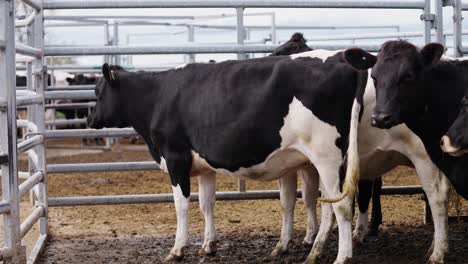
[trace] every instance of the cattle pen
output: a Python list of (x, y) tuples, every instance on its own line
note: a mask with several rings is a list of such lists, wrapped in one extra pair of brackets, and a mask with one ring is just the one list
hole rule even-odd
[[(53, 105), (49, 101), (62, 99), (85, 100), (95, 99), (93, 85), (66, 87), (47, 84), (47, 74), (54, 70), (67, 69), (56, 65), (47, 65), (46, 58), (60, 56), (91, 56), (96, 55), (116, 58), (120, 55), (167, 54), (189, 54), (189, 62), (194, 62), (193, 54), (237, 54), (238, 59), (246, 59), (248, 53), (269, 53), (279, 46), (274, 29), (280, 27), (272, 23), (271, 44), (252, 44), (245, 40), (244, 10), (251, 8), (305, 8), (309, 9), (332, 8), (357, 9), (412, 9), (421, 11), (421, 32), (410, 34), (398, 31), (385, 36), (403, 38), (410, 36), (422, 36), (425, 44), (434, 41), (445, 43), (445, 35), (453, 34), (452, 48), (456, 57), (468, 53), (468, 47), (462, 46), (462, 11), (468, 11), (468, 4), (458, 0), (445, 1), (437, 0), (431, 9), (431, 0), (391, 1), (372, 1), (368, 0), (342, 1), (338, 0), (324, 1), (315, 0), (303, 1), (275, 0), (258, 1), (254, 0), (240, 1), (206, 0), (202, 1), (118, 0), (81, 1), (67, 0), (23, 0), (22, 2), (32, 8), (31, 14), (23, 20), (15, 19), (15, 0), (0, 0), (0, 128), (0, 159), (2, 183), (2, 200), (0, 204), (0, 212), (3, 216), (3, 233), (4, 245), (0, 249), (0, 258), (6, 263), (36, 263), (48, 239), (49, 207), (154, 203), (173, 203), (173, 195), (169, 193), (89, 196), (48, 197), (48, 174), (159, 170), (161, 166), (153, 161), (74, 163), (55, 164), (46, 162), (46, 142), (53, 140), (93, 138), (99, 137), (114, 138), (138, 136), (132, 128), (112, 129), (51, 129), (60, 122), (45, 122), (45, 109), (64, 107), (75, 108), (82, 107), (87, 108), (92, 107), (93, 103), (84, 103), (64, 105)], [(47, 17), (43, 12), (47, 10), (115, 9), (156, 8), (227, 8), (235, 10), (236, 26), (229, 29), (236, 30), (237, 44), (200, 45), (194, 44), (185, 45), (105, 46), (48, 46), (44, 44), (44, 21), (61, 19), (53, 16)], [(238, 190), (217, 192), (216, 200), (238, 200), (279, 199), (279, 190), (246, 190), (245, 180), (238, 180)], [(382, 195), (423, 194), (421, 186), (384, 186)], [(442, 16), (444, 7), (454, 8), (453, 32), (444, 34)], [(334, 50), (347, 48), (355, 45), (340, 42), (326, 43), (313, 43), (310, 47)], [(20, 216), (21, 197), (29, 194), (32, 207), (31, 213), (21, 221)], [(37, 222), (39, 233), (32, 248), (26, 249), (23, 239)], [(25, 70), (27, 77), (27, 86), (23, 89), (17, 89), (15, 82), (16, 69)], [(27, 43), (15, 42), (15, 27), (24, 27), (28, 33)], [(21, 153), (26, 153), (28, 162), (27, 169), (19, 171), (18, 161)], [(357, 44), (366, 51), (377, 52), (381, 46), (374, 44)], [(16, 67), (16, 53), (28, 57), (24, 66)], [(27, 119), (16, 119), (19, 107), (27, 110)], [(17, 127), (25, 128), (27, 132), (21, 140), (17, 134)], [(375, 38), (379, 36), (347, 36), (346, 39)], [(94, 70), (87, 67), (74, 67), (85, 72)], [(193, 193), (190, 199), (197, 200), (199, 194)], [(187, 24), (189, 30), (194, 29)], [(130, 70), (140, 70), (136, 67)], [(79, 123), (85, 120), (75, 120)]]

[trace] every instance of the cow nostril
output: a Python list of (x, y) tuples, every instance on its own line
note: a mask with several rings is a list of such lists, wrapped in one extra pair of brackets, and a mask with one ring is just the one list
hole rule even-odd
[(382, 122), (387, 123), (390, 121), (392, 116), (389, 114), (381, 114), (379, 118)]

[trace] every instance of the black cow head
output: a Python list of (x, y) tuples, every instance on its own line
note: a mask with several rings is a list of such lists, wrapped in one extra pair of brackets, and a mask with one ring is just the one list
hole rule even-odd
[(274, 50), (270, 56), (290, 55), (303, 52), (309, 51), (313, 50), (306, 45), (307, 40), (303, 37), (303, 34), (299, 33), (294, 33), (289, 41), (288, 41)]
[(98, 80), (95, 89), (95, 93), (97, 100), (96, 105), (87, 120), (89, 127), (99, 129), (105, 127), (128, 127), (129, 124), (125, 117), (123, 106), (124, 99), (120, 92), (121, 87), (119, 77), (122, 72), (122, 68), (119, 66), (108, 65), (107, 63), (102, 66), (103, 77)]
[(66, 78), (66, 80), (69, 84), (70, 85), (84, 85), (95, 84), (97, 80), (96, 77), (89, 77), (85, 76), (82, 74), (78, 74), (73, 77), (75, 78)]
[(466, 153), (468, 153), (468, 94), (466, 91), (463, 99), (460, 111), (456, 119), (446, 134), (442, 138), (441, 143), (441, 147), (443, 151), (451, 155), (456, 157), (461, 156)]
[(371, 76), (373, 80), (376, 91), (376, 104), (372, 118), (372, 125), (381, 128), (389, 128), (409, 120), (418, 116), (424, 110), (425, 104), (421, 97), (424, 93), (422, 78), (425, 71), (431, 67), (439, 61), (444, 51), (444, 47), (440, 44), (436, 43), (427, 44), (422, 50), (418, 50), (416, 46), (406, 41), (391, 41), (384, 43), (377, 56), (372, 55), (360, 49), (350, 49), (345, 51), (344, 56), (346, 61), (354, 67), (362, 70), (372, 68)]

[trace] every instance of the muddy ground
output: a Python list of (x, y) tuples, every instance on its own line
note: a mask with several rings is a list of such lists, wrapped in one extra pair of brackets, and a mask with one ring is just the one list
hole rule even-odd
[[(49, 212), (50, 224), (50, 239), (39, 263), (161, 263), (173, 245), (176, 223), (174, 204), (140, 204), (138, 205), (93, 206), (50, 208)], [(183, 263), (295, 263), (303, 261), (307, 256), (309, 248), (301, 244), (305, 231), (306, 216), (302, 201), (298, 200), (295, 215), (295, 227), (296, 235), (289, 253), (279, 258), (275, 258), (268, 256), (280, 236), (281, 218), (280, 201), (272, 200), (261, 201), (217, 202), (215, 209), (215, 220), (218, 232), (218, 254), (213, 257), (201, 257), (196, 254), (201, 247), (204, 222), (196, 202), (191, 203), (190, 214), (190, 224), (191, 244)], [(354, 251), (353, 263), (424, 263), (426, 250), (430, 247), (433, 231), (432, 225), (423, 225), (423, 212), (424, 204), (420, 195), (403, 196), (382, 196), (384, 223), (380, 230), (379, 236), (368, 238), (362, 246)], [(129, 194), (170, 193), (171, 189), (168, 176), (156, 171), (143, 171), (139, 172), (122, 172), (71, 174), (49, 174), (49, 196), (69, 196)], [(152, 160), (146, 151), (123, 151), (118, 149), (103, 152), (97, 151), (70, 156), (68, 152), (60, 152), (56, 149), (50, 149), (48, 163), (61, 163)], [(463, 222), (450, 224), (450, 251), (445, 263), (468, 263), (468, 224)], [(417, 185), (418, 181), (413, 170), (405, 167), (399, 167), (384, 177), (384, 185)], [(332, 263), (337, 254), (337, 231), (332, 235), (321, 263)], [(237, 179), (221, 176), (217, 180), (217, 191), (237, 190)], [(277, 182), (261, 182), (247, 181), (247, 190), (277, 189)], [(468, 202), (462, 201), (460, 214), (468, 216)], [(197, 191), (196, 179), (192, 179), (192, 191)], [(451, 215), (455, 215), (455, 210), (451, 209)]]

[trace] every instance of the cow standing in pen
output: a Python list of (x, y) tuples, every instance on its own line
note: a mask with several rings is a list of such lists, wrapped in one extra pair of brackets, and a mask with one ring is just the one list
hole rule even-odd
[(442, 263), (448, 250), (447, 233), (447, 209), (448, 191), (450, 183), (461, 196), (468, 199), (468, 182), (466, 176), (468, 172), (468, 161), (465, 156), (461, 157), (454, 157), (444, 154), (440, 146), (440, 139), (449, 128), (457, 116), (464, 89), (468, 85), (466, 75), (468, 63), (462, 61), (440, 60), (445, 48), (441, 45), (436, 43), (429, 44), (420, 50), (410, 43), (405, 41), (389, 41), (383, 45), (377, 57), (360, 49), (350, 49), (345, 52), (345, 58), (352, 65), (358, 69), (372, 68), (371, 75), (374, 83), (376, 95), (376, 104), (373, 111), (372, 120), (372, 125), (386, 130), (393, 129), (401, 124), (405, 124), (419, 137), (431, 160), (441, 170), (438, 174), (421, 182), (430, 204), (434, 221), (434, 237), (432, 246), (433, 250), (429, 260), (430, 263)]
[[(281, 178), (313, 164), (320, 176), (321, 189), (325, 198), (340, 196), (339, 174), (348, 145), (351, 119), (355, 125), (351, 127), (351, 137), (356, 138), (359, 104), (351, 111), (353, 103), (362, 93), (367, 79), (366, 72), (357, 72), (341, 61), (341, 55), (334, 52), (316, 51), (316, 56), (292, 58), (288, 56), (272, 57), (242, 61), (229, 61), (213, 64), (190, 64), (182, 68), (156, 73), (144, 72), (132, 73), (115, 69), (105, 64), (103, 68), (103, 76), (96, 86), (97, 105), (89, 118), (89, 125), (94, 128), (132, 126), (145, 140), (153, 157), (170, 175), (173, 188), (177, 217), (176, 242), (167, 260), (180, 259), (188, 242), (187, 216), (190, 192), (189, 176), (199, 176), (200, 206), (205, 217), (205, 241), (202, 248), (206, 251), (215, 241), (215, 230), (212, 218), (215, 189), (215, 172), (238, 177), (246, 177), (259, 180), (272, 180)], [(348, 175), (340, 201), (331, 205), (338, 221), (339, 233), (339, 249), (336, 263), (343, 263), (352, 257), (351, 201), (348, 195), (354, 194), (356, 185), (354, 179), (357, 172), (356, 147), (351, 140), (348, 158)], [(314, 243), (309, 260), (314, 262), (324, 245), (321, 240)]]

